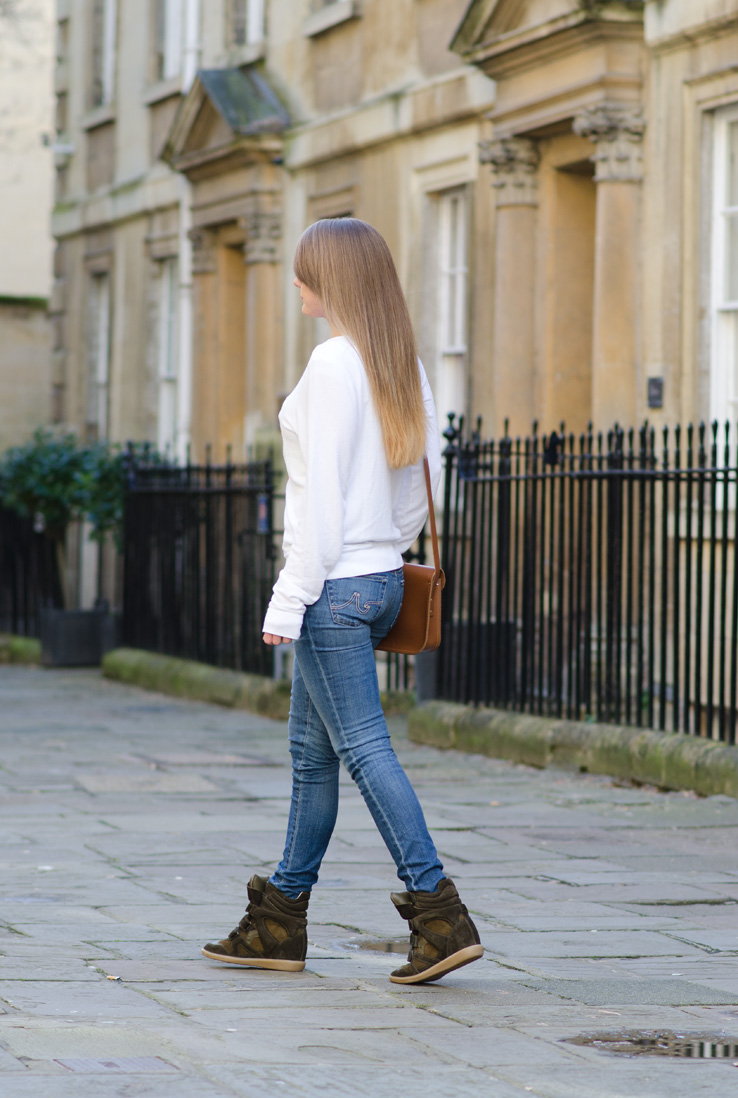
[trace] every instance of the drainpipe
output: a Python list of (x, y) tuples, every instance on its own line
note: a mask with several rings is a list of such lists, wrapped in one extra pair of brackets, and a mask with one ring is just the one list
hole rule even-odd
[[(191, 204), (191, 187), (184, 174), (178, 177), (179, 197), (179, 314), (178, 391), (176, 458), (181, 463), (186, 463), (191, 437), (193, 348), (192, 257), (192, 243), (189, 234), (192, 225)], [(199, 65), (201, 48), (200, 41), (200, 0), (185, 0), (185, 18), (182, 69), (182, 91), (186, 94), (195, 78)]]

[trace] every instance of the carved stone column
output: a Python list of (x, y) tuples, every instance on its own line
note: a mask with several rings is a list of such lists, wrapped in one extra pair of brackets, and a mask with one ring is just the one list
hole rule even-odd
[(262, 210), (256, 209), (240, 220), (246, 234), (243, 257), (247, 268), (246, 289), (246, 383), (247, 405), (245, 427), (245, 440), (247, 447), (254, 443), (257, 433), (272, 429), (277, 430), (278, 396), (282, 386), (282, 214), (280, 210)]
[(218, 298), (219, 280), (218, 269), (219, 251), (217, 230), (206, 227), (196, 227), (187, 232), (192, 245), (192, 306), (193, 318), (192, 341), (192, 389), (190, 423), (190, 441), (194, 460), (203, 462), (207, 445), (214, 447), (213, 460), (221, 460), (222, 454), (219, 445), (222, 430), (219, 402), (221, 365), (220, 356), (219, 305)]
[(257, 211), (240, 220), (246, 231), (247, 237), (244, 249), (244, 257), (247, 265), (262, 263), (278, 263), (281, 259), (282, 218), (280, 211)]
[(480, 161), (492, 165), (497, 208), (496, 227), (493, 355), (494, 385), (494, 431), (500, 433), (507, 417), (512, 434), (529, 432), (536, 413), (535, 390), (535, 258), (539, 152), (535, 141), (522, 138), (510, 138), (484, 142), (480, 147)]
[(491, 164), (494, 172), (493, 188), (497, 191), (497, 206), (518, 205), (538, 206), (538, 168), (540, 156), (536, 142), (525, 138), (508, 138), (488, 141), (480, 143), (480, 162)]
[(192, 260), (192, 268), (193, 274), (207, 274), (214, 273), (216, 268), (216, 243), (217, 237), (214, 231), (204, 228), (197, 228), (189, 231), (188, 235), (193, 247)]
[(584, 111), (574, 120), (574, 131), (594, 142), (595, 181), (597, 185), (594, 280), (592, 361), (592, 417), (596, 427), (607, 427), (616, 421), (625, 426), (635, 425), (640, 413), (642, 378), (640, 335), (642, 290), (640, 272), (642, 144), (645, 122), (641, 108), (635, 105), (604, 104)]

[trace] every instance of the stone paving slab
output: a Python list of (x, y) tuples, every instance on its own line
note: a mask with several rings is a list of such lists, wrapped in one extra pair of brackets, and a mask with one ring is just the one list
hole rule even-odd
[(632, 1059), (565, 1042), (583, 1033), (663, 1029), (738, 1036), (738, 802), (633, 787), (604, 778), (546, 771), (409, 744), (402, 719), (391, 720), (393, 739), (421, 798), (437, 844), (477, 920), (486, 952), (482, 961), (423, 988), (393, 985), (386, 979), (405, 949), (407, 929), (389, 901), (388, 892), (402, 886), (351, 779), (342, 775), (340, 818), (310, 910), (308, 963), (303, 973), (271, 973), (220, 965), (199, 956), (202, 941), (226, 933), (241, 917), (250, 873), (269, 873), (281, 852), (290, 790), (285, 725), (231, 710), (162, 698), (103, 680), (90, 671), (44, 671), (11, 666), (0, 668), (0, 860), (0, 1093), (5, 1098), (172, 1098), (206, 1098), (279, 1093), (380, 1098), (482, 1098), (673, 1098), (730, 1094), (738, 1081), (731, 1063)]
[[(333, 1098), (354, 1098), (358, 1095), (389, 1095), (398, 1093), (398, 1069), (386, 1067), (380, 1062), (357, 1063), (354, 1059), (347, 1066), (340, 1049), (332, 1052), (330, 1064), (322, 1066), (306, 1065), (296, 1069), (290, 1065), (272, 1069), (259, 1066), (251, 1069), (230, 1065), (211, 1068), (209, 1072), (212, 1079), (234, 1088), (231, 1093), (250, 1097), (255, 1094), (287, 1093), (296, 1098), (311, 1098), (315, 1095), (328, 1093)], [(401, 1085), (403, 1098), (425, 1098), (452, 1095), (456, 1098), (477, 1098), (480, 1094), (494, 1098), (526, 1098), (530, 1091), (474, 1069), (446, 1066), (440, 1076), (438, 1072), (404, 1072)], [(328, 1050), (322, 1053), (328, 1061)]]
[[(549, 979), (532, 985), (551, 994), (593, 1005), (608, 1003), (614, 1008), (635, 1004), (674, 1005), (696, 1005), (725, 1004), (730, 993), (687, 980), (667, 979), (627, 979), (623, 980), (604, 978), (600, 980), (565, 980)], [(738, 1003), (738, 997), (731, 1001)]]

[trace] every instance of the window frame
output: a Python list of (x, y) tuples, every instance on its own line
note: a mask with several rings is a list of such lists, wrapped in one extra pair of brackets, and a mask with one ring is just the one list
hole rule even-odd
[(443, 430), (447, 414), (452, 411), (459, 415), (467, 414), (469, 375), (469, 278), (471, 244), (470, 235), (470, 192), (468, 184), (461, 184), (436, 192), (436, 253), (435, 266), (437, 311), (436, 358), (435, 369), (437, 398), (439, 409), (439, 427)]
[[(738, 205), (728, 205), (727, 192), (729, 184), (729, 135), (731, 126), (738, 126), (738, 102), (715, 112), (713, 143), (712, 236), (711, 288), (710, 293), (712, 337), (710, 359), (710, 418), (721, 422), (727, 419), (734, 423), (738, 418)], [(729, 245), (728, 219), (734, 223), (734, 276), (736, 283), (732, 300), (727, 296)], [(736, 184), (738, 188), (738, 141), (736, 141), (734, 172)]]
[[(91, 72), (89, 98), (90, 110), (109, 108), (115, 101), (117, 61), (117, 29), (118, 9), (117, 0), (92, 0), (92, 16), (90, 22), (90, 60)], [(101, 4), (100, 23), (96, 19), (96, 7)], [(68, 36), (68, 25), (66, 31)]]
[[(226, 36), (228, 48), (246, 50), (263, 44), (266, 36), (266, 0), (228, 0), (227, 11), (227, 27)], [(243, 39), (239, 40), (236, 35), (236, 28), (243, 25)]]
[(87, 417), (88, 435), (94, 431), (99, 440), (107, 437), (109, 426), (109, 404), (112, 313), (111, 278), (109, 270), (90, 271), (89, 278), (89, 332)]
[(153, 79), (156, 84), (166, 84), (182, 78), (186, 12), (183, 0), (153, 0)]
[(168, 256), (160, 260), (157, 326), (157, 446), (161, 453), (176, 454), (179, 426), (179, 371), (178, 348), (179, 290), (179, 262), (177, 256)]

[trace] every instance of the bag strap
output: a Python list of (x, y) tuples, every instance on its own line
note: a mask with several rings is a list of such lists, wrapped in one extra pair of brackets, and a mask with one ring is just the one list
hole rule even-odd
[(435, 514), (431, 485), (429, 466), (427, 455), (424, 458), (424, 468), (429, 510), (434, 563), (434, 568), (436, 573), (441, 574), (441, 569), (440, 556), (438, 544)]

